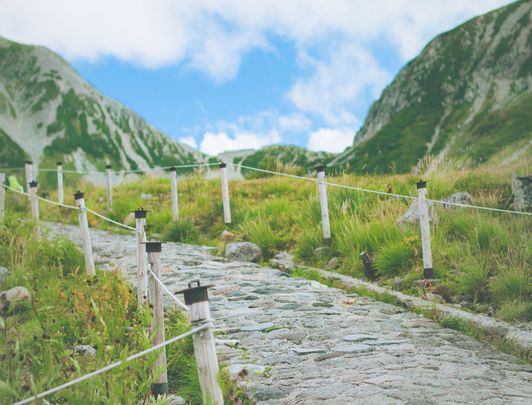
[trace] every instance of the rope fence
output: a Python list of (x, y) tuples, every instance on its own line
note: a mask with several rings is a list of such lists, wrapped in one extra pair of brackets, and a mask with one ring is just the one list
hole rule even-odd
[[(0, 190), (0, 222), (5, 214), (5, 189), (28, 197), (32, 204), (32, 216), (35, 222), (37, 238), (40, 238), (39, 215), (38, 201), (77, 211), (82, 239), (87, 275), (93, 277), (95, 273), (91, 241), (87, 218), (87, 212), (111, 224), (136, 233), (137, 265), (137, 293), (139, 309), (145, 308), (148, 300), (153, 313), (152, 322), (152, 330), (156, 331), (152, 347), (129, 357), (125, 360), (116, 362), (66, 383), (16, 403), (24, 404), (40, 399), (127, 363), (145, 355), (151, 353), (188, 336), (193, 336), (197, 363), (203, 367), (199, 374), (203, 400), (216, 404), (223, 404), (223, 396), (217, 379), (218, 369), (207, 290), (208, 286), (202, 286), (198, 280), (189, 283), (188, 288), (180, 292), (185, 295), (185, 303), (181, 302), (165, 285), (161, 280), (160, 265), (161, 242), (148, 242), (144, 229), (146, 222), (146, 211), (140, 207), (135, 213), (136, 227), (130, 226), (114, 220), (85, 206), (84, 193), (78, 191), (75, 195), (76, 206), (63, 203), (63, 173), (75, 173), (79, 174), (94, 173), (107, 174), (107, 210), (112, 211), (112, 196), (111, 169), (109, 165), (105, 172), (81, 172), (62, 169), (58, 163), (58, 169), (39, 169), (44, 172), (58, 172), (58, 202), (37, 195), (37, 182), (34, 181), (31, 163), (27, 162), (24, 168), (10, 168), (11, 171), (25, 170), (28, 193), (4, 183), (5, 175), (0, 168), (0, 180), (3, 186)], [(325, 175), (325, 167), (321, 166), (317, 168), (317, 177), (301, 176), (231, 163), (235, 167), (267, 174), (295, 179), (301, 181), (317, 183), (322, 219), (323, 237), (326, 241), (331, 239), (331, 231), (326, 186), (409, 200), (417, 203), (420, 227), (424, 275), (425, 281), (434, 278), (432, 264), (431, 239), (429, 221), (428, 203), (531, 217), (532, 213), (520, 211), (452, 202), (426, 198), (426, 181), (417, 182), (418, 195), (414, 196), (375, 190), (327, 181)], [(175, 172), (179, 168), (192, 168), (207, 167), (219, 165), (220, 171), (224, 221), (226, 225), (231, 224), (231, 210), (228, 176), (225, 163), (206, 163), (155, 168), (128, 170), (113, 173), (140, 173), (150, 171), (172, 170), (171, 185), (173, 217), (174, 221), (178, 220), (178, 205), (177, 184)], [(164, 317), (162, 299), (163, 292), (169, 295), (176, 305), (181, 309), (188, 312), (192, 330), (168, 340), (164, 340)], [(162, 376), (158, 376), (152, 392), (156, 395), (169, 392), (166, 371), (166, 355), (162, 351), (156, 362), (157, 368), (165, 369)]]

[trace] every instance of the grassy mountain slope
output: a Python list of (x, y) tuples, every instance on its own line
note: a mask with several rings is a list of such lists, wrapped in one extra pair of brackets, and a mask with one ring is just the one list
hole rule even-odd
[(404, 67), (371, 108), (364, 124), (357, 134), (353, 146), (336, 158), (333, 163), (343, 165), (357, 172), (384, 173), (393, 171), (408, 172), (426, 155), (441, 155), (475, 165), (492, 160), (500, 161), (531, 146), (532, 122), (529, 117), (532, 105), (532, 1), (519, 1), (471, 20), (456, 28), (437, 37), (428, 44), (421, 54)]
[[(270, 145), (262, 148), (246, 156), (239, 160), (235, 160), (235, 163), (239, 163), (245, 166), (256, 167), (263, 169), (286, 172), (303, 175), (314, 171), (319, 164), (325, 164), (333, 159), (333, 154), (325, 152), (316, 152), (310, 151), (302, 147), (283, 145)], [(264, 174), (253, 171), (242, 169), (241, 171), (245, 178), (251, 178), (264, 177)]]
[(62, 160), (70, 168), (91, 170), (100, 169), (108, 162), (118, 169), (137, 169), (175, 164), (192, 163), (204, 159), (204, 155), (187, 146), (174, 142), (121, 104), (101, 94), (79, 76), (62, 58), (43, 47), (22, 45), (0, 38), (0, 144), (2, 148), (0, 155), (0, 166), (21, 165), (21, 157), (29, 157), (41, 166), (54, 166), (57, 160)]

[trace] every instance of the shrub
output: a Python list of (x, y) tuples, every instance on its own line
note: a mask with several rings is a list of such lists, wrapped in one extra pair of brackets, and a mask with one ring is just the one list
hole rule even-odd
[(413, 253), (409, 246), (402, 241), (397, 242), (393, 242), (385, 244), (380, 248), (377, 251), (375, 258), (374, 263), (380, 274), (390, 277), (409, 270), (413, 264)]
[(497, 317), (509, 321), (532, 321), (532, 302), (512, 301), (508, 301), (503, 304), (496, 312)]
[(188, 221), (182, 220), (171, 222), (164, 228), (163, 235), (164, 240), (176, 242), (187, 243), (198, 243), (200, 240), (200, 235), (199, 231), (196, 226), (192, 223)]
[(482, 266), (476, 263), (474, 264), (465, 265), (462, 271), (462, 276), (459, 281), (459, 285), (458, 289), (465, 298), (471, 300), (475, 303), (484, 301), (488, 296), (489, 291), (488, 288), (488, 275), (486, 269)]
[(491, 289), (494, 295), (500, 302), (509, 301), (525, 301), (530, 298), (532, 290), (528, 274), (524, 271), (518, 270), (504, 270), (494, 278), (491, 284)]
[(245, 221), (241, 227), (242, 231), (250, 240), (258, 245), (262, 250), (264, 258), (269, 258), (273, 256), (276, 251), (284, 248), (286, 244), (285, 239), (281, 236), (279, 232), (274, 232), (266, 221), (259, 218), (251, 221)]
[(507, 249), (509, 241), (509, 237), (506, 231), (498, 223), (485, 219), (476, 225), (476, 238), (479, 249), (485, 252), (497, 253)]

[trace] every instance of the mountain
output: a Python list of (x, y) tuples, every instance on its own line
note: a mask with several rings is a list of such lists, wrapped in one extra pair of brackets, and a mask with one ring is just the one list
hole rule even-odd
[[(315, 172), (316, 166), (330, 162), (335, 155), (331, 153), (310, 151), (305, 148), (296, 146), (280, 145), (273, 145), (264, 147), (240, 157), (234, 159), (234, 163), (245, 166), (294, 174), (303, 175)], [(242, 175), (246, 178), (250, 178), (265, 177), (264, 173), (248, 170), (250, 169), (240, 168)]]
[(25, 159), (30, 158), (39, 167), (55, 167), (56, 161), (64, 161), (64, 167), (80, 170), (102, 170), (107, 162), (116, 169), (144, 169), (150, 167), (195, 163), (206, 159), (205, 155), (183, 144), (176, 143), (120, 103), (100, 93), (76, 73), (73, 68), (58, 55), (41, 46), (22, 45), (0, 37), (0, 166), (20, 167)]
[(526, 152), (532, 142), (532, 0), (514, 3), (473, 19), (450, 31), (442, 34), (431, 41), (418, 56), (404, 67), (372, 106), (363, 125), (356, 135), (352, 146), (333, 160), (332, 165), (342, 165), (352, 171), (373, 173), (410, 172), (422, 158), (430, 154), (455, 159), (465, 164), (477, 165), (487, 161), (504, 162)]

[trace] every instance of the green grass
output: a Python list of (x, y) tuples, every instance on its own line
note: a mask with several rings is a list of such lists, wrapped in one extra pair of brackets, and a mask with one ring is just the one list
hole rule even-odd
[[(303, 265), (324, 266), (333, 256), (338, 259), (338, 272), (358, 277), (365, 276), (359, 253), (367, 251), (379, 276), (378, 282), (417, 295), (415, 282), (422, 277), (422, 258), (419, 225), (415, 224), (399, 227), (396, 221), (408, 208), (410, 200), (393, 198), (329, 186), (328, 191), (333, 240), (327, 245), (322, 236), (320, 209), (316, 183), (276, 177), (229, 182), (233, 223), (228, 226), (224, 225), (220, 182), (216, 179), (206, 180), (198, 174), (179, 180), (180, 221), (174, 223), (171, 214), (170, 182), (168, 177), (144, 177), (139, 180), (116, 185), (113, 191), (113, 211), (105, 215), (123, 223), (130, 212), (140, 207), (148, 209), (147, 230), (149, 237), (218, 246), (223, 253), (220, 235), (225, 228), (235, 234), (235, 240), (249, 241), (259, 244), (266, 260), (286, 249)], [(530, 299), (522, 294), (518, 298), (498, 280), (511, 269), (524, 274), (532, 262), (532, 250), (530, 217), (460, 208), (446, 210), (437, 205), (434, 210), (438, 218), (431, 225), (433, 263), (436, 275), (446, 287), (445, 299), (453, 303), (460, 302), (476, 311), (492, 308), (506, 319), (520, 321), (527, 317), (523, 302)], [(457, 191), (469, 191), (475, 205), (511, 209), (511, 179), (513, 174), (526, 172), (529, 165), (528, 157), (524, 157), (508, 166), (484, 166), (467, 172), (453, 162), (427, 160), (423, 166), (431, 172), (418, 175), (361, 176), (341, 175), (330, 180), (337, 183), (416, 196), (416, 182), (422, 176), (428, 180), (428, 194), (430, 198), (442, 199)], [(86, 205), (100, 212), (105, 212), (105, 189), (81, 182), (80, 188), (86, 192)], [(48, 205), (42, 216), (47, 220), (77, 223), (76, 213)], [(21, 197), (18, 201), (9, 193), (8, 206), (23, 212), (29, 212), (27, 200)], [(89, 215), (91, 226), (117, 231), (116, 227)], [(55, 190), (44, 183), (42, 189), (51, 192), (51, 198), (55, 198)], [(64, 192), (71, 204), (73, 187)], [(530, 281), (523, 283), (527, 295), (531, 293)], [(513, 301), (521, 310), (513, 312), (509, 310)], [(150, 194), (141, 200), (141, 193)]]
[[(97, 271), (96, 277), (89, 279), (85, 274), (83, 256), (70, 240), (64, 238), (47, 236), (40, 241), (35, 240), (32, 222), (23, 219), (21, 215), (9, 210), (5, 223), (0, 224), (0, 265), (8, 268), (10, 272), (6, 280), (0, 283), (1, 291), (17, 286), (24, 286), (32, 293), (32, 302), (20, 303), (0, 315), (0, 403), (11, 403), (66, 382), (151, 346), (149, 311), (138, 311), (135, 297), (119, 272)], [(51, 403), (151, 403), (166, 403), (151, 398), (150, 389), (154, 376), (150, 369), (158, 353), (154, 353), (47, 397)], [(189, 337), (166, 347), (170, 392), (178, 394), (192, 404), (202, 404), (192, 341)], [(182, 334), (190, 329), (188, 319), (180, 310), (166, 312), (166, 338)], [(235, 388), (225, 375), (222, 382), (231, 399), (246, 400), (241, 389)], [(83, 344), (96, 348), (95, 357), (82, 356), (73, 351), (73, 346)]]

